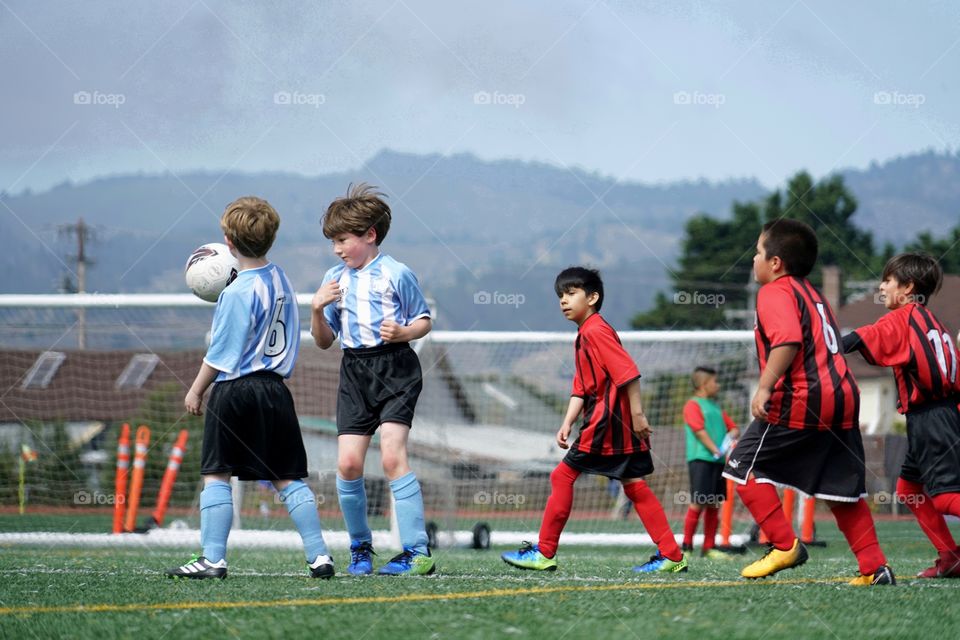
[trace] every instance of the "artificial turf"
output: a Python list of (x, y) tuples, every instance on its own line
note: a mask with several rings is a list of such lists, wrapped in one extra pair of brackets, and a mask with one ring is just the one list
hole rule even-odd
[[(880, 539), (900, 582), (896, 587), (851, 588), (843, 580), (854, 575), (856, 563), (835, 527), (825, 522), (818, 528), (827, 548), (811, 548), (807, 565), (764, 580), (749, 582), (739, 578), (739, 569), (761, 550), (729, 560), (705, 560), (693, 555), (689, 573), (678, 575), (636, 575), (630, 567), (645, 560), (652, 549), (570, 546), (561, 549), (556, 573), (522, 572), (503, 564), (497, 550), (442, 549), (436, 552), (439, 570), (435, 576), (410, 578), (344, 576), (346, 552), (335, 552), (339, 575), (329, 582), (309, 579), (301, 553), (291, 550), (231, 550), (229, 576), (225, 581), (168, 580), (161, 569), (187, 561), (190, 551), (165, 548), (120, 549), (8, 545), (0, 554), (0, 637), (155, 638), (432, 638), (698, 638), (948, 638), (960, 636), (960, 580), (920, 580), (912, 577), (936, 556), (913, 521), (878, 522)], [(382, 549), (377, 563), (385, 562), (390, 553)]]

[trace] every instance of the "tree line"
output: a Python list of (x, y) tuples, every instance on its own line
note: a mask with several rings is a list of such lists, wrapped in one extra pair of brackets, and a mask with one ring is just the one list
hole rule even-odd
[[(636, 314), (630, 322), (634, 329), (710, 329), (739, 328), (743, 323), (731, 322), (724, 310), (747, 310), (749, 301), (756, 242), (763, 224), (784, 217), (798, 219), (808, 223), (817, 232), (819, 243), (818, 267), (809, 277), (816, 286), (822, 285), (820, 266), (838, 266), (846, 282), (866, 281), (877, 283), (886, 261), (898, 251), (890, 242), (877, 249), (872, 231), (858, 228), (852, 219), (857, 209), (857, 201), (838, 174), (816, 182), (803, 170), (791, 178), (784, 189), (775, 191), (757, 202), (733, 202), (731, 218), (722, 220), (703, 213), (689, 219), (685, 225), (680, 257), (670, 276), (674, 290), (670, 293), (658, 292), (651, 310)], [(942, 237), (923, 231), (904, 244), (902, 251), (924, 251), (938, 257), (946, 273), (960, 273), (960, 223)]]

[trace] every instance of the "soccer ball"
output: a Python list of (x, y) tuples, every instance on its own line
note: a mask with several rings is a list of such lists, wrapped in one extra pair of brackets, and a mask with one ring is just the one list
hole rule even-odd
[(221, 292), (238, 276), (239, 262), (231, 254), (228, 247), (221, 243), (209, 243), (201, 246), (192, 253), (187, 261), (185, 268), (185, 276), (186, 284), (197, 297), (209, 302), (216, 302)]

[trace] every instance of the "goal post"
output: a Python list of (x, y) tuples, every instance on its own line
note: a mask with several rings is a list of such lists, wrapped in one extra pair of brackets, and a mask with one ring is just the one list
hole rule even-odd
[[(203, 420), (186, 414), (182, 402), (203, 355), (214, 306), (187, 294), (66, 294), (62, 295), (0, 295), (0, 383), (8, 391), (0, 405), (0, 472), (7, 487), (21, 443), (32, 446), (39, 458), (26, 469), (26, 531), (57, 531), (67, 517), (84, 519), (78, 531), (109, 534), (113, 517), (117, 447), (122, 425), (149, 425), (152, 435), (143, 478), (140, 513), (152, 512), (171, 450), (181, 429), (190, 433), (170, 499), (165, 529), (194, 532), (198, 525), (199, 459)], [(435, 330), (415, 344), (423, 372), (423, 388), (410, 437), (411, 467), (420, 479), (433, 540), (442, 545), (513, 544), (535, 538), (549, 490), (549, 473), (564, 455), (554, 440), (570, 397), (575, 332), (468, 332)], [(623, 331), (620, 340), (639, 366), (644, 409), (653, 427), (652, 447), (655, 469), (648, 482), (664, 506), (677, 534), (689, 499), (681, 410), (692, 393), (690, 374), (697, 365), (718, 370), (721, 404), (743, 428), (756, 375), (753, 335), (748, 331)], [(336, 440), (335, 407), (340, 351), (317, 349), (308, 334), (311, 295), (299, 295), (303, 335), (297, 367), (288, 383), (294, 396), (308, 454), (310, 487), (315, 493), (324, 527), (334, 544), (346, 540), (336, 492)], [(616, 482), (585, 474), (576, 484), (574, 509), (561, 544), (641, 544), (649, 541)], [(293, 528), (272, 486), (245, 481), (236, 493), (239, 524), (252, 540), (286, 539)], [(379, 544), (390, 546), (391, 495), (374, 438), (365, 469), (369, 516)], [(731, 537), (739, 541), (750, 527), (738, 505)], [(16, 491), (1, 490), (0, 507), (16, 504)], [(78, 340), (77, 311), (84, 310), (83, 341)]]

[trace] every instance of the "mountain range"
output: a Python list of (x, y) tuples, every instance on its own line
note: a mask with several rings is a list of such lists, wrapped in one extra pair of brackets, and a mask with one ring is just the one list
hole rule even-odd
[[(356, 171), (310, 177), (287, 173), (199, 173), (109, 176), (83, 184), (64, 183), (42, 192), (0, 193), (0, 293), (52, 292), (58, 290), (77, 250), (76, 239), (62, 229), (82, 217), (94, 233), (85, 250), (90, 259), (86, 290), (104, 292), (185, 292), (182, 271), (187, 256), (200, 244), (221, 240), (218, 219), (225, 205), (240, 195), (254, 194), (268, 199), (280, 212), (282, 224), (270, 258), (284, 267), (299, 292), (311, 292), (335, 260), (318, 220), (331, 200), (345, 193), (349, 183), (364, 181), (377, 185), (389, 196), (394, 221), (382, 249), (415, 270), (427, 294), (437, 303), (437, 328), (487, 330), (559, 330), (571, 328), (559, 313), (552, 287), (556, 271), (575, 263), (600, 267), (607, 287), (603, 313), (616, 328), (627, 328), (631, 315), (650, 306), (655, 291), (669, 289), (669, 269), (676, 261), (685, 221), (699, 212), (726, 219), (734, 202), (761, 199), (768, 190), (755, 179), (647, 184), (620, 181), (583, 170), (515, 160), (484, 161), (470, 155), (418, 155), (384, 150)], [(899, 247), (923, 230), (940, 236), (960, 222), (960, 154), (925, 152), (840, 172), (859, 203), (854, 223), (873, 232), (878, 245), (888, 241)]]

